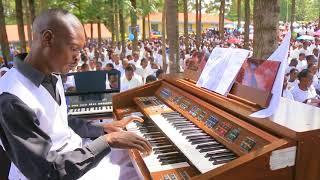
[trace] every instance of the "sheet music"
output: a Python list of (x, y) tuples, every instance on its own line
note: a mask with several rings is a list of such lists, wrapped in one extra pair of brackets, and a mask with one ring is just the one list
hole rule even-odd
[(237, 74), (239, 71), (243, 63), (248, 56), (250, 51), (242, 49), (224, 48), (215, 48), (212, 52), (209, 58), (207, 63), (204, 68), (196, 85), (202, 87), (203, 87), (216, 92), (220, 94), (225, 95), (230, 91), (232, 84), (233, 84)]
[(288, 62), (287, 60), (290, 43), (291, 35), (291, 31), (289, 31), (286, 35), (284, 39), (281, 44), (275, 51), (268, 59), (269, 60), (279, 61), (281, 62), (280, 67), (278, 71), (278, 73), (272, 89), (272, 94), (273, 94), (269, 105), (268, 108), (261, 110), (250, 115), (252, 117), (261, 118), (265, 118), (270, 116), (274, 114), (279, 105), (280, 99), (282, 92), (283, 83), (285, 72), (285, 70), (288, 66)]

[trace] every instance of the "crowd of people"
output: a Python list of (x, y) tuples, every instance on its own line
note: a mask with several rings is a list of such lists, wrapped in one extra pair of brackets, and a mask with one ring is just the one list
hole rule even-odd
[[(163, 57), (162, 48), (163, 42), (159, 39), (147, 40), (138, 42), (138, 49), (134, 52), (131, 41), (127, 41), (123, 50), (120, 42), (116, 45), (110, 40), (103, 40), (99, 45), (96, 39), (88, 39), (84, 48), (80, 53), (80, 60), (77, 67), (72, 70), (71, 73), (75, 72), (96, 71), (105, 70), (109, 71), (114, 69), (120, 71), (121, 76), (120, 81), (121, 91), (125, 91), (145, 84), (163, 78), (163, 75), (170, 71), (168, 66), (164, 72), (164, 65), (169, 65), (169, 49), (167, 43), (165, 55), (166, 62), (163, 64)], [(287, 68), (283, 91), (283, 97), (289, 98), (300, 102), (311, 103), (318, 102), (317, 98), (320, 93), (320, 85), (319, 80), (320, 76), (319, 67), (319, 58), (320, 40), (318, 36), (314, 36), (314, 40), (298, 40), (294, 37), (292, 38), (288, 57), (289, 67)], [(208, 29), (202, 33), (201, 43), (197, 45), (195, 34), (191, 34), (187, 37), (183, 36), (179, 37), (179, 50), (180, 62), (179, 60), (180, 71), (183, 72), (189, 63), (199, 61), (201, 53), (208, 57), (215, 47), (234, 48), (244, 48), (243, 33), (236, 30), (225, 30), (225, 40), (219, 39), (219, 33), (214, 29)], [(313, 35), (318, 31), (317, 24), (310, 24), (299, 27), (298, 36), (305, 35)], [(75, 84), (73, 77), (68, 77), (65, 81), (64, 85), (66, 90), (74, 89)], [(288, 30), (289, 25), (284, 25), (280, 28), (279, 39), (279, 44)], [(7, 66), (0, 69), (1, 74), (7, 71)], [(107, 76), (106, 81), (106, 87), (110, 86), (110, 80)], [(252, 39), (249, 40), (249, 49), (252, 50)], [(11, 48), (11, 54), (16, 54), (17, 52)], [(186, 47), (186, 41), (188, 41), (188, 47)]]

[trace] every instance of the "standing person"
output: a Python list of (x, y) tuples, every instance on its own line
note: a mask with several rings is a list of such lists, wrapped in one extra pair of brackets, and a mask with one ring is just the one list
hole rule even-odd
[[(102, 179), (107, 175), (111, 179), (137, 179), (136, 174), (128, 167), (124, 169), (118, 158), (127, 157), (124, 150), (121, 157), (113, 156), (116, 151), (110, 148), (135, 149), (145, 153), (151, 153), (151, 145), (143, 138), (133, 133), (121, 131), (116, 127), (121, 128), (134, 118), (129, 118), (98, 127), (92, 126), (85, 123), (76, 123), (76, 121), (68, 121), (67, 108), (61, 79), (59, 75), (52, 73), (65, 73), (78, 64), (80, 50), (85, 44), (84, 30), (80, 22), (75, 16), (64, 10), (54, 9), (42, 12), (33, 22), (33, 41), (29, 55), (22, 61), (17, 59), (15, 68), (10, 69), (5, 76), (0, 79), (0, 136), (2, 144), (12, 163), (8, 179), (30, 179), (34, 180), (57, 179)], [(81, 137), (99, 137), (84, 146)], [(132, 172), (131, 177), (123, 177), (123, 173), (127, 173)], [(104, 132), (109, 132), (105, 136)]]

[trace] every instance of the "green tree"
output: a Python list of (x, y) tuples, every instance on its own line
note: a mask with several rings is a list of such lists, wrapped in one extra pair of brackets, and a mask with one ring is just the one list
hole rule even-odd
[(221, 0), (219, 13), (219, 31), (220, 39), (223, 39), (224, 37), (224, 23), (225, 7), (225, 0)]
[(245, 17), (244, 32), (244, 47), (245, 49), (249, 49), (249, 34), (250, 28), (249, 30), (250, 22), (250, 16), (251, 12), (250, 5), (250, 0), (245, 0), (245, 6), (244, 4), (245, 8)]
[(254, 30), (253, 49), (253, 56), (256, 58), (260, 58), (265, 59), (269, 57), (274, 51), (278, 46), (278, 39), (279, 17), (280, 9), (279, 4), (279, 0), (267, 0), (269, 1), (261, 0), (254, 0), (254, 16), (253, 20), (255, 31)]
[(16, 6), (16, 19), (18, 28), (18, 32), (20, 44), (21, 52), (26, 52), (26, 44), (24, 28), (23, 16), (22, 1), (23, 0), (15, 0)]
[(4, 7), (3, 6), (2, 0), (0, 0), (0, 40), (1, 50), (3, 57), (5, 65), (7, 66), (8, 64), (7, 62), (11, 60), (10, 55), (9, 44), (6, 30), (5, 21)]
[(133, 44), (132, 42), (132, 47), (133, 51), (138, 51), (138, 37), (137, 20), (137, 5), (136, 0), (130, 0), (131, 2), (131, 31), (133, 33), (134, 37)]
[(166, 20), (167, 22), (166, 23), (169, 46), (169, 68), (170, 74), (179, 73), (180, 69), (179, 64), (179, 59), (177, 58), (179, 53), (178, 48), (178, 35), (177, 37), (178, 31), (178, 2), (176, 1), (170, 0), (166, 0), (167, 11), (165, 12), (168, 14), (170, 14), (170, 16), (167, 16)]

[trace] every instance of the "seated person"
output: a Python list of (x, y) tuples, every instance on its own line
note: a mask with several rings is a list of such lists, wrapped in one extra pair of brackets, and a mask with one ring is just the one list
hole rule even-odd
[(287, 86), (288, 89), (292, 89), (297, 83), (298, 85), (298, 81), (299, 83), (297, 76), (298, 78), (298, 74), (299, 72), (296, 68), (292, 68), (289, 73), (289, 77), (287, 83), (288, 83)]
[(149, 83), (157, 80), (157, 79), (154, 75), (150, 75), (146, 77), (146, 83)]
[(318, 106), (320, 101), (318, 98), (318, 96), (314, 87), (312, 84), (313, 80), (313, 76), (307, 69), (303, 69), (298, 75), (299, 83), (291, 89), (291, 92), (295, 101), (297, 101), (313, 105)]
[(156, 78), (159, 79), (163, 79), (164, 73), (165, 72), (161, 69), (158, 69), (156, 72)]
[[(80, 21), (73, 15), (65, 10), (51, 9), (43, 12), (34, 20), (32, 29), (33, 40), (30, 52), (24, 60), (17, 59), (16, 67), (9, 70), (5, 76), (0, 79), (0, 142), (12, 162), (8, 180), (26, 179), (39, 180), (50, 179), (54, 180), (59, 179), (137, 179), (138, 177), (130, 162), (126, 149), (136, 149), (145, 154), (151, 153), (152, 147), (148, 141), (134, 133), (120, 130), (129, 122), (135, 119), (140, 121), (143, 119), (133, 117), (114, 122), (110, 124), (104, 124), (100, 127), (92, 126), (86, 123), (76, 123), (78, 126), (68, 123), (67, 108), (61, 77), (52, 72), (63, 74), (78, 65), (80, 50), (85, 44), (84, 30)], [(93, 138), (97, 137), (94, 141), (84, 142), (82, 138)]]

